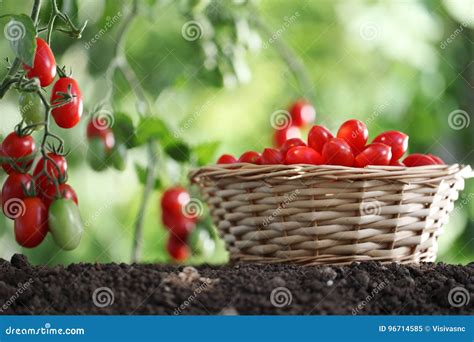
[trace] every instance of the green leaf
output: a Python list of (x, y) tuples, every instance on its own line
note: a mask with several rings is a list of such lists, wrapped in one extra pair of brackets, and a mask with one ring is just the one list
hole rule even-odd
[(193, 148), (193, 152), (197, 165), (200, 166), (206, 165), (214, 161), (215, 155), (220, 145), (220, 143), (216, 141), (212, 142), (208, 142), (202, 143), (198, 145)]
[(18, 15), (11, 15), (11, 20), (6, 25), (4, 29), (5, 36), (10, 43), (16, 57), (29, 66), (33, 66), (36, 47), (36, 31), (32, 19), (28, 16), (24, 14)]
[(137, 144), (137, 138), (132, 120), (127, 114), (119, 112), (114, 114), (114, 123), (112, 127), (116, 140), (126, 145), (128, 149), (135, 147)]
[(170, 157), (179, 162), (187, 162), (190, 160), (191, 156), (191, 150), (188, 144), (183, 141), (179, 140), (174, 140), (166, 144), (164, 149), (166, 154)]
[(150, 117), (146, 116), (148, 117), (143, 117), (140, 121), (136, 131), (137, 140), (137, 144), (141, 145), (147, 142), (151, 139), (160, 141), (165, 144), (168, 142), (173, 140), (172, 135), (169, 129), (165, 123), (160, 119), (156, 117)]
[[(139, 182), (144, 185), (145, 185), (147, 176), (147, 171), (144, 167), (137, 163), (135, 164), (135, 168)], [(158, 177), (156, 177), (155, 182), (153, 186), (154, 189), (157, 190), (162, 189), (163, 185), (160, 178)]]

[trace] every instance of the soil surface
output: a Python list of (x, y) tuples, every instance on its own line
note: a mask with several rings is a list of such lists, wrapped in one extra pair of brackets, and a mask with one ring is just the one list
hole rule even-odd
[(354, 263), (348, 266), (325, 266), (303, 267), (292, 265), (268, 265), (244, 264), (190, 267), (147, 264), (143, 265), (113, 264), (75, 264), (65, 267), (31, 266), (23, 255), (13, 255), (11, 262), (0, 260), (0, 314), (162, 314), (168, 315), (207, 314), (235, 315), (240, 314), (299, 314), (303, 315), (334, 314), (360, 315), (373, 314), (474, 314), (474, 262), (466, 266), (428, 263), (419, 265), (380, 264), (376, 262)]

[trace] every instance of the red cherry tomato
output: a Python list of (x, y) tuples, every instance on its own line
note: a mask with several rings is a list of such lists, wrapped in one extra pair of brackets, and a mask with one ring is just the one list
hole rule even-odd
[(41, 87), (46, 87), (52, 83), (56, 75), (56, 64), (55, 60), (54, 55), (49, 46), (43, 39), (36, 37), (36, 48), (34, 60), (33, 67), (31, 67), (25, 64), (23, 66), (24, 70), (27, 72), (26, 76), (31, 79), (31, 78), (36, 77), (39, 79)]
[(294, 103), (291, 107), (289, 111), (291, 116), (292, 121), (292, 125), (299, 127), (304, 126), (314, 121), (316, 116), (316, 112), (313, 106), (307, 101), (302, 98)]
[(345, 140), (338, 138), (333, 138), (326, 143), (323, 148), (322, 152), (322, 156), (325, 164), (329, 165), (354, 166), (354, 157), (352, 151), (350, 147)]
[(312, 127), (308, 134), (308, 146), (320, 154), (323, 152), (323, 148), (324, 144), (334, 137), (332, 134), (326, 127), (322, 126), (317, 126), (317, 125)]
[(29, 174), (25, 174), (14, 172), (12, 172), (8, 177), (3, 185), (2, 190), (2, 208), (5, 215), (10, 218), (15, 218), (20, 214), (23, 209), (24, 205), (23, 201), (26, 196), (24, 190), (24, 189), (29, 190), (32, 186), (32, 178)]
[(54, 84), (51, 95), (51, 104), (55, 105), (61, 103), (62, 98), (60, 93), (67, 93), (69, 85), (71, 88), (71, 94), (74, 96), (71, 101), (60, 106), (52, 109), (51, 113), (57, 125), (62, 128), (72, 128), (79, 122), (83, 111), (83, 101), (81, 92), (77, 83), (74, 79), (67, 77), (62, 77)]
[(428, 165), (436, 165), (437, 163), (435, 160), (428, 155), (416, 153), (414, 153), (409, 155), (404, 159), (403, 163), (408, 167), (412, 167)]
[(262, 153), (261, 158), (261, 164), (264, 165), (270, 165), (283, 164), (284, 162), (284, 156), (279, 150), (270, 148), (266, 148)]
[(237, 159), (233, 156), (228, 154), (222, 154), (217, 161), (217, 164), (230, 164), (237, 163)]
[(38, 246), (44, 239), (48, 231), (48, 211), (44, 203), (37, 197), (24, 198), (24, 211), (22, 215), (15, 219), (14, 228), (16, 241), (22, 246), (28, 248), (32, 248)]
[(298, 146), (291, 149), (287, 152), (285, 160), (285, 164), (306, 164), (319, 165), (323, 164), (323, 160), (320, 154), (311, 148), (307, 147)]
[(161, 200), (161, 208), (163, 213), (167, 213), (175, 217), (180, 217), (184, 216), (184, 209), (186, 205), (190, 202), (191, 198), (189, 194), (185, 188), (178, 186), (167, 189), (163, 194)]
[(103, 126), (97, 119), (93, 119), (88, 123), (87, 130), (87, 138), (90, 139), (97, 137), (101, 139), (105, 147), (107, 152), (111, 151), (115, 145), (115, 137), (113, 132), (111, 128)]
[(179, 261), (183, 261), (187, 259), (189, 255), (189, 249), (185, 242), (184, 242), (178, 238), (172, 235), (171, 234), (167, 243), (167, 250), (170, 255), (174, 260)]
[[(78, 206), (78, 199), (76, 193), (72, 187), (69, 184), (63, 183), (58, 185), (58, 189), (55, 184), (49, 184), (44, 192), (41, 197), (43, 201), (47, 208), (48, 208), (55, 199), (59, 198), (63, 198), (73, 200)], [(59, 189), (59, 194), (58, 192)]]
[(405, 166), (401, 161), (397, 160), (395, 161), (391, 161), (389, 165), (392, 166), (396, 166), (405, 167)]
[(392, 158), (391, 149), (389, 146), (381, 143), (372, 143), (367, 146), (360, 154), (355, 157), (355, 167), (364, 167), (368, 165), (389, 165), (391, 158)]
[(355, 155), (359, 154), (364, 148), (368, 138), (368, 130), (365, 124), (361, 121), (352, 119), (345, 122), (341, 125), (339, 129), (337, 134), (337, 138), (341, 138), (345, 140), (349, 145), (353, 151)]
[(297, 138), (301, 138), (301, 132), (299, 128), (295, 126), (291, 126), (275, 130), (274, 137), (274, 145), (276, 148), (280, 148), (288, 139)]
[(166, 211), (162, 213), (162, 221), (166, 228), (167, 227), (172, 234), (178, 237), (184, 241), (186, 241), (188, 234), (194, 230), (196, 224), (194, 219), (183, 216), (182, 215), (178, 216), (173, 215)]
[(290, 138), (292, 139), (288, 139), (281, 147), (280, 150), (284, 156), (286, 154), (291, 148), (299, 146), (306, 146), (306, 145), (301, 139), (297, 138)]
[(54, 161), (48, 160), (46, 162), (46, 174), (44, 173), (45, 157), (40, 158), (34, 170), (33, 174), (35, 181), (36, 190), (42, 195), (46, 190), (49, 185), (54, 184), (50, 178), (56, 179), (59, 183), (63, 183), (66, 177), (67, 171), (67, 162), (64, 156), (59, 155), (51, 152), (47, 155)]
[[(2, 155), (8, 158), (14, 159), (33, 157), (35, 150), (35, 142), (33, 138), (29, 135), (20, 136), (16, 132), (12, 132), (3, 140), (2, 145)], [(30, 160), (24, 160), (20, 162), (15, 163), (18, 169), (24, 171), (28, 171), (32, 164), (33, 158)], [(8, 173), (15, 171), (14, 167), (13, 167), (7, 163), (4, 163), (3, 168)]]
[(408, 135), (398, 131), (387, 131), (378, 135), (372, 142), (383, 143), (391, 147), (392, 155), (392, 161), (396, 161), (400, 159), (407, 150), (408, 146), (408, 139), (409, 139)]
[(429, 157), (433, 159), (436, 163), (436, 164), (441, 165), (445, 165), (445, 163), (440, 157), (430, 154), (428, 154)]
[(239, 159), (238, 162), (247, 163), (258, 164), (256, 165), (260, 164), (260, 159), (261, 157), (260, 153), (253, 151), (247, 151), (242, 154)]

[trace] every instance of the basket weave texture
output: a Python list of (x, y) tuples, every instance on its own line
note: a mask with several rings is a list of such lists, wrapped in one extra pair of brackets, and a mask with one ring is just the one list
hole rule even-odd
[(322, 264), (343, 264), (355, 261), (372, 260), (407, 263), (435, 260), (437, 252), (437, 238), (441, 233), (460, 191), (464, 188), (464, 179), (473, 176), (471, 168), (458, 165), (433, 165), (413, 168), (395, 167), (380, 167), (354, 168), (337, 166), (230, 164), (204, 167), (190, 172), (191, 182), (199, 185), (204, 199), (208, 204), (212, 218), (226, 244), (232, 259), (243, 261), (276, 263), (287, 262), (307, 265)]

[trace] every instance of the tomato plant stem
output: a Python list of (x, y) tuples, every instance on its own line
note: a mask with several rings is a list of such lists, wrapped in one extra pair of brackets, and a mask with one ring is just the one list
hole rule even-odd
[[(291, 47), (281, 38), (277, 39), (274, 39), (272, 43), (275, 49), (293, 74), (299, 85), (300, 90), (305, 98), (306, 98), (315, 104), (315, 90), (309, 77), (305, 66), (301, 59), (297, 56)], [(267, 37), (271, 37), (274, 35), (274, 31), (257, 15), (251, 18), (255, 24), (262, 32)]]
[(132, 262), (136, 262), (140, 259), (141, 249), (143, 237), (143, 226), (145, 218), (146, 209), (148, 205), (155, 181), (156, 171), (156, 165), (158, 161), (158, 154), (155, 141), (150, 141), (147, 146), (148, 148), (148, 164), (146, 172), (145, 186), (144, 187), (142, 197), (135, 222), (135, 228), (132, 251)]

